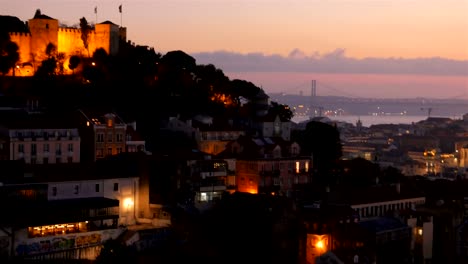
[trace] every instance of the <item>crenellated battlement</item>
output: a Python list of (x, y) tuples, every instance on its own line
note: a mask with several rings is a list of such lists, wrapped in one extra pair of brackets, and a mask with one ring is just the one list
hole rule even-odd
[[(50, 43), (56, 46), (58, 52), (64, 54), (66, 59), (73, 55), (90, 56), (98, 49), (104, 49), (108, 54), (115, 55), (119, 49), (119, 40), (126, 39), (126, 30), (111, 22), (107, 21), (103, 23), (94, 25), (90, 30), (87, 40), (86, 47), (81, 36), (82, 32), (81, 28), (63, 26), (59, 26), (58, 20), (42, 19), (37, 19), (33, 18), (28, 21), (29, 32), (9, 32), (10, 39), (18, 45), (20, 56), (19, 65), (29, 64), (32, 65), (40, 65), (43, 59), (47, 57), (45, 53), (48, 44)], [(17, 70), (14, 74), (24, 76), (35, 74), (35, 67), (28, 72)], [(72, 74), (73, 70), (68, 70), (68, 73)], [(67, 74), (67, 69), (65, 69), (65, 74)]]
[(31, 34), (28, 32), (9, 32), (10, 37), (31, 37)]

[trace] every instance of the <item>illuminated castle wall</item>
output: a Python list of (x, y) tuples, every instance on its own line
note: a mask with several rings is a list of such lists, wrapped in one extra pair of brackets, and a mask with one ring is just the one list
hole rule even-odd
[(119, 26), (108, 21), (95, 25), (94, 29), (90, 30), (88, 37), (88, 51), (85, 47), (81, 35), (81, 29), (60, 27), (58, 20), (43, 15), (39, 17), (28, 20), (29, 33), (10, 32), (10, 39), (19, 46), (20, 58), (17, 68), (9, 74), (19, 76), (28, 76), (33, 75), (35, 71), (40, 65), (43, 60), (47, 58), (46, 51), (47, 44), (51, 43), (57, 47), (57, 52), (65, 54), (65, 74), (69, 74), (73, 72), (68, 68), (68, 60), (72, 55), (76, 55), (85, 57), (92, 56), (96, 49), (103, 48), (109, 55), (115, 55), (119, 49), (119, 39), (126, 40), (126, 29)]

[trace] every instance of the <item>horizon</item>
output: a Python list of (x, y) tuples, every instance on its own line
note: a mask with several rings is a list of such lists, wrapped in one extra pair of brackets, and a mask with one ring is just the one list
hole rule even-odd
[(311, 80), (317, 80), (317, 95), (335, 95), (331, 91), (360, 98), (404, 98), (421, 96), (429, 98), (468, 98), (468, 19), (468, 0), (450, 0), (450, 5), (436, 0), (422, 1), (404, 1), (334, 0), (326, 2), (298, 0), (287, 2), (259, 0), (236, 0), (220, 2), (212, 0), (193, 1), (189, 0), (157, 1), (142, 0), (137, 2), (108, 0), (100, 1), (68, 1), (50, 0), (39, 2), (28, 0), (8, 1), (2, 0), (2, 15), (16, 16), (23, 22), (33, 18), (36, 9), (40, 9), (42, 13), (58, 20), (62, 24), (73, 25), (78, 24), (81, 17), (85, 17), (92, 24), (108, 20), (127, 28), (128, 40), (138, 45), (153, 47), (155, 51), (164, 55), (167, 51), (180, 50), (195, 58), (198, 64), (212, 64), (223, 71), (230, 79), (243, 79), (251, 82), (269, 93), (283, 92), (292, 94), (309, 93)]

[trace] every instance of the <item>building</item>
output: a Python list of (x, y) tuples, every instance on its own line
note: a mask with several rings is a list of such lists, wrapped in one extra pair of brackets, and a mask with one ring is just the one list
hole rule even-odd
[[(127, 136), (128, 126), (117, 113), (91, 109), (81, 109), (77, 111), (79, 125), (78, 126), (83, 139), (83, 161), (93, 161), (124, 152), (127, 150), (126, 141), (133, 141), (134, 135), (132, 138)], [(132, 135), (135, 131), (131, 129)], [(135, 144), (131, 144), (132, 148)]]
[(80, 163), (80, 147), (81, 139), (78, 132), (78, 128), (69, 122), (63, 117), (41, 114), (25, 114), (23, 115), (15, 115), (10, 118), (4, 118), (0, 123), (0, 152), (3, 159), (14, 160), (21, 160), (28, 164), (47, 164), (70, 163)]
[(121, 40), (126, 42), (126, 28), (121, 27), (109, 21), (99, 23), (90, 28), (87, 38), (87, 44), (82, 39), (82, 29), (61, 26), (58, 20), (43, 14), (38, 9), (33, 18), (27, 21), (27, 28), (26, 32), (9, 32), (11, 41), (15, 42), (19, 47), (20, 58), (16, 66), (12, 71), (11, 75), (20, 76), (32, 76), (41, 64), (43, 60), (47, 58), (46, 50), (48, 45), (53, 44), (58, 54), (65, 54), (64, 69), (64, 74), (71, 74), (72, 70), (68, 66), (68, 61), (71, 56), (75, 55), (83, 57), (89, 57), (98, 49), (102, 48), (110, 55), (115, 55), (119, 50), (119, 44)]
[(37, 167), (25, 166), (17, 162), (4, 162), (2, 166), (2, 171), (0, 179), (1, 210), (10, 213), (3, 214), (0, 223), (0, 240), (7, 242), (8, 248), (7, 256), (20, 259), (51, 259), (55, 258), (76, 259), (93, 259), (99, 254), (102, 243), (110, 239), (115, 239), (125, 231), (125, 226), (135, 224), (137, 220), (137, 213), (140, 207), (139, 176), (134, 173), (116, 167), (102, 166), (90, 167), (79, 164), (66, 164)]

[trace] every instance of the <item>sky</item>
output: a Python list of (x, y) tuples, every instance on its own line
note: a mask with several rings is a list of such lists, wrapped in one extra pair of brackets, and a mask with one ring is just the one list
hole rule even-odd
[[(181, 50), (195, 58), (198, 64), (212, 64), (221, 69), (231, 79), (243, 79), (252, 82), (269, 93), (278, 92), (290, 94), (310, 94), (311, 80), (317, 80), (317, 95), (344, 95), (354, 97), (401, 98), (416, 97), (447, 98), (468, 98), (468, 0), (235, 0), (129, 0), (125, 1), (105, 0), (0, 0), (0, 15), (11, 15), (25, 21), (33, 17), (36, 9), (68, 26), (78, 25), (80, 17), (85, 17), (91, 23), (109, 20), (127, 28), (127, 38), (136, 44), (150, 46), (163, 55), (169, 51)], [(122, 4), (122, 14), (118, 11)]]

